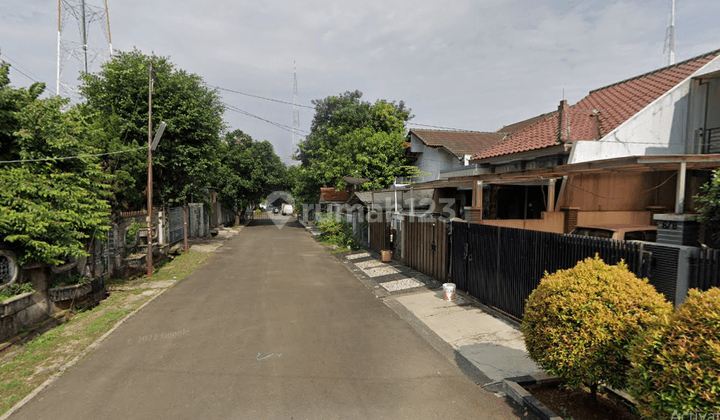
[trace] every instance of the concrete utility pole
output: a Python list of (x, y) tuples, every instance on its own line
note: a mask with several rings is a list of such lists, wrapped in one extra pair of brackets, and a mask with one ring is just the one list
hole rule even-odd
[(667, 65), (671, 65), (675, 64), (675, 0), (671, 0), (670, 20), (670, 24), (666, 31), (666, 37), (665, 41), (664, 52), (668, 53)]
[(153, 265), (152, 258), (153, 254), (152, 237), (152, 217), (153, 196), (152, 152), (152, 105), (153, 83), (153, 64), (151, 60), (149, 63), (149, 106), (148, 129), (148, 173), (147, 196), (147, 230), (148, 228), (147, 237), (148, 246), (147, 251), (147, 277), (151, 276), (153, 272)]

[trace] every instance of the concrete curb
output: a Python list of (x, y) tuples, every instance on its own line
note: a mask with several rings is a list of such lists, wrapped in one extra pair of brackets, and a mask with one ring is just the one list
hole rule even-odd
[(36, 388), (24, 398), (12, 407), (0, 417), (0, 420), (6, 420), (41, 392), (48, 387), (68, 370), (73, 367), (83, 358), (99, 346), (107, 337), (128, 320), (161, 295), (171, 288), (167, 288), (162, 290), (157, 294), (121, 320), (116, 323), (113, 327), (92, 343), (73, 359), (59, 368), (57, 372)]
[(534, 415), (541, 420), (563, 420), (563, 418), (557, 415), (533, 396), (530, 392), (525, 389), (524, 386), (535, 385), (550, 383), (561, 382), (558, 378), (549, 377), (545, 375), (540, 376), (527, 376), (512, 378), (508, 378), (503, 381), (504, 392), (517, 403), (526, 408)]
[(441, 338), (424, 323), (401, 304), (394, 300), (390, 299), (383, 299), (383, 303), (395, 312), (400, 318), (404, 320), (430, 344), (437, 351), (458, 367), (462, 372), (476, 384), (484, 387), (494, 382), (489, 378), (464, 356)]

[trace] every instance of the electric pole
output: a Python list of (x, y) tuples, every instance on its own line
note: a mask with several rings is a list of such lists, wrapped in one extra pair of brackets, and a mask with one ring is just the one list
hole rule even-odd
[(147, 246), (147, 277), (151, 277), (153, 270), (153, 264), (152, 259), (153, 255), (152, 234), (152, 226), (153, 186), (152, 157), (152, 105), (153, 83), (153, 64), (151, 60), (149, 63), (149, 98), (148, 137), (148, 173), (147, 196)]

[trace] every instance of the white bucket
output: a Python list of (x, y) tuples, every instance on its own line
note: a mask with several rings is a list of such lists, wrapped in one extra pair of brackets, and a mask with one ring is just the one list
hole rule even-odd
[(455, 289), (456, 291), (456, 285), (453, 283), (446, 283), (444, 284), (443, 285), (443, 299), (449, 301), (454, 301), (455, 299), (456, 294)]

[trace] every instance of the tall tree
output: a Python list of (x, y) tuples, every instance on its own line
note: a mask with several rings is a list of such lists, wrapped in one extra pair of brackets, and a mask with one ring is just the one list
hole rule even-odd
[(343, 176), (365, 177), (371, 180), (361, 188), (368, 189), (384, 188), (392, 183), (395, 177), (406, 174), (407, 170), (404, 155), (404, 145), (406, 141), (406, 133), (405, 124), (412, 116), (402, 100), (398, 103), (379, 100), (373, 104), (361, 100), (363, 94), (358, 90), (312, 102), (317, 110), (311, 126), (311, 132), (305, 140), (299, 144), (298, 157), (302, 164), (294, 173), (296, 199), (303, 203), (316, 202), (320, 187), (346, 187)]
[[(201, 194), (211, 183), (212, 178), (219, 165), (220, 134), (224, 127), (222, 116), (224, 108), (216, 91), (206, 88), (201, 77), (177, 68), (167, 58), (154, 55), (148, 56), (137, 50), (129, 52), (120, 52), (104, 65), (98, 74), (83, 75), (82, 95), (87, 99), (87, 105), (90, 110), (99, 114), (103, 125), (113, 136), (105, 139), (104, 149), (136, 148), (147, 145), (148, 100), (148, 83), (149, 61), (153, 63), (154, 74), (153, 109), (153, 126), (157, 127), (161, 120), (168, 124), (157, 150), (153, 153), (154, 193), (159, 202), (170, 204), (181, 202), (193, 194)], [(128, 154), (107, 159), (106, 164), (117, 174), (116, 195), (121, 206), (135, 208), (142, 207), (147, 170), (142, 154), (132, 156)]]
[(241, 208), (258, 203), (273, 191), (288, 188), (288, 175), (284, 164), (274, 151), (272, 144), (267, 141), (259, 142), (255, 141), (248, 135), (239, 130), (235, 130), (226, 135), (221, 150), (221, 165), (214, 184), (219, 192), (219, 198), (223, 204), (229, 208), (237, 207)]
[(9, 66), (2, 64), (0, 69), (0, 135), (2, 142), (1, 160), (10, 161), (0, 165), (0, 239), (18, 247), (20, 264), (33, 263), (60, 264), (67, 258), (85, 256), (86, 239), (99, 238), (109, 226), (108, 186), (110, 179), (103, 171), (96, 158), (87, 155), (98, 152), (89, 145), (91, 139), (99, 134), (76, 107), (63, 112), (69, 101), (58, 98), (38, 99), (44, 89), (44, 84), (35, 84), (27, 89), (16, 89), (10, 86), (8, 75)]

